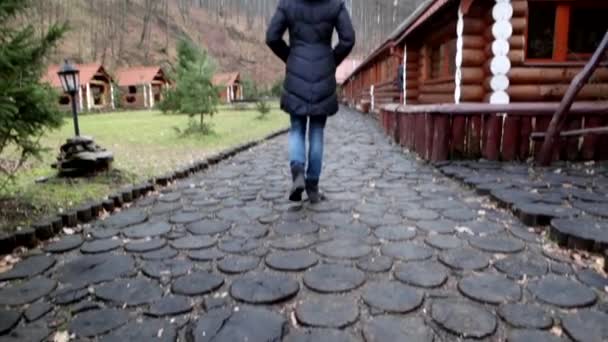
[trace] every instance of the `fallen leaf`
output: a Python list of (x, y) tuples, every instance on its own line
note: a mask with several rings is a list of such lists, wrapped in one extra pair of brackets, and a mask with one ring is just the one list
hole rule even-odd
[(295, 313), (293, 310), (290, 316), (291, 322), (294, 327), (298, 326), (297, 325), (297, 321), (296, 318)]
[(473, 231), (470, 228), (462, 226), (458, 226), (454, 229), (458, 232), (461, 233), (465, 233), (470, 235), (474, 235)]
[(557, 336), (560, 337), (563, 335), (563, 331), (561, 327), (559, 326), (554, 326), (550, 331), (552, 334)]
[(68, 342), (69, 340), (69, 335), (67, 331), (57, 331), (53, 337), (53, 342)]

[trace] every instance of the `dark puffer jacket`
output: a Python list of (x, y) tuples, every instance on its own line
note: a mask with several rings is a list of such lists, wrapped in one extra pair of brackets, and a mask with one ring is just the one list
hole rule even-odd
[[(349, 14), (342, 0), (280, 0), (267, 32), (266, 41), (274, 53), (286, 63), (286, 74), (283, 95), (281, 99), (281, 108), (289, 114), (305, 116), (332, 115), (338, 111), (338, 102), (336, 94), (336, 81), (335, 77), (336, 67), (350, 54), (355, 42), (355, 34)], [(338, 34), (339, 42), (336, 47), (332, 49), (332, 39), (334, 28)], [(289, 46), (283, 39), (283, 34), (289, 30)]]

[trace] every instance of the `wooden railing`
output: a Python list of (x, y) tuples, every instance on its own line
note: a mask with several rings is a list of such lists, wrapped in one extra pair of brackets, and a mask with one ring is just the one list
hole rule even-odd
[[(422, 158), (431, 161), (438, 161), (452, 159), (484, 158), (490, 160), (526, 160), (539, 154), (543, 142), (532, 140), (533, 133), (546, 132), (553, 115), (559, 107), (559, 103), (517, 103), (506, 105), (498, 105), (465, 103), (459, 104), (402, 106), (397, 104), (384, 105), (380, 109), (380, 120), (384, 130), (400, 144), (419, 154)], [(608, 137), (590, 133), (579, 138), (561, 139), (552, 158), (567, 160), (587, 160), (608, 159)], [(569, 111), (568, 119), (564, 126), (570, 129), (588, 129), (608, 125), (608, 101), (575, 103)]]
[(577, 95), (589, 80), (596, 69), (600, 64), (608, 50), (608, 29), (602, 40), (591, 58), (580, 73), (573, 79), (567, 91), (549, 124), (544, 143), (538, 156), (537, 160), (541, 165), (546, 166), (551, 164), (552, 156), (555, 152), (555, 145), (567, 121), (570, 108), (574, 102)]

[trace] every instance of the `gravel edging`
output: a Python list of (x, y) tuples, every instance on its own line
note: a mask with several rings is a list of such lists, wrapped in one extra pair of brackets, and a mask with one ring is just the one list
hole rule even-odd
[(125, 205), (145, 196), (154, 191), (167, 186), (176, 180), (185, 178), (195, 173), (203, 171), (208, 168), (260, 144), (273, 139), (288, 132), (289, 128), (284, 128), (259, 139), (240, 144), (211, 155), (206, 158), (186, 166), (179, 167), (173, 171), (152, 178), (144, 182), (127, 186), (100, 200), (80, 204), (62, 213), (58, 213), (40, 220), (29, 227), (15, 232), (0, 234), (0, 255), (10, 254), (17, 247), (35, 248), (39, 242), (50, 239), (62, 232), (63, 228), (70, 228), (81, 224), (88, 223), (98, 218), (102, 212), (112, 213)]

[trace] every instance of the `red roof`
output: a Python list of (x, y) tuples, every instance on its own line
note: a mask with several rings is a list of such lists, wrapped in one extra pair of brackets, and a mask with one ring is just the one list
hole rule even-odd
[[(81, 72), (79, 73), (80, 79), (80, 84), (84, 85), (90, 82), (97, 73), (101, 71), (103, 73), (107, 75), (102, 65), (98, 63), (91, 63), (89, 64), (76, 64), (75, 67)], [(58, 75), (61, 65), (52, 65), (48, 67), (46, 75), (42, 78), (42, 82), (48, 83), (53, 87), (57, 88), (61, 88), (61, 82)]]
[(351, 58), (347, 58), (339, 65), (336, 71), (336, 80), (338, 84), (342, 84), (355, 69), (361, 64), (361, 60), (359, 59)]
[(142, 66), (138, 67), (123, 68), (118, 70), (116, 74), (118, 81), (118, 86), (131, 86), (151, 83), (159, 73), (164, 77), (163, 70), (158, 66)]
[(215, 86), (229, 86), (233, 85), (239, 80), (240, 76), (239, 72), (233, 72), (229, 73), (223, 73), (214, 75), (213, 79), (212, 80), (212, 84)]

